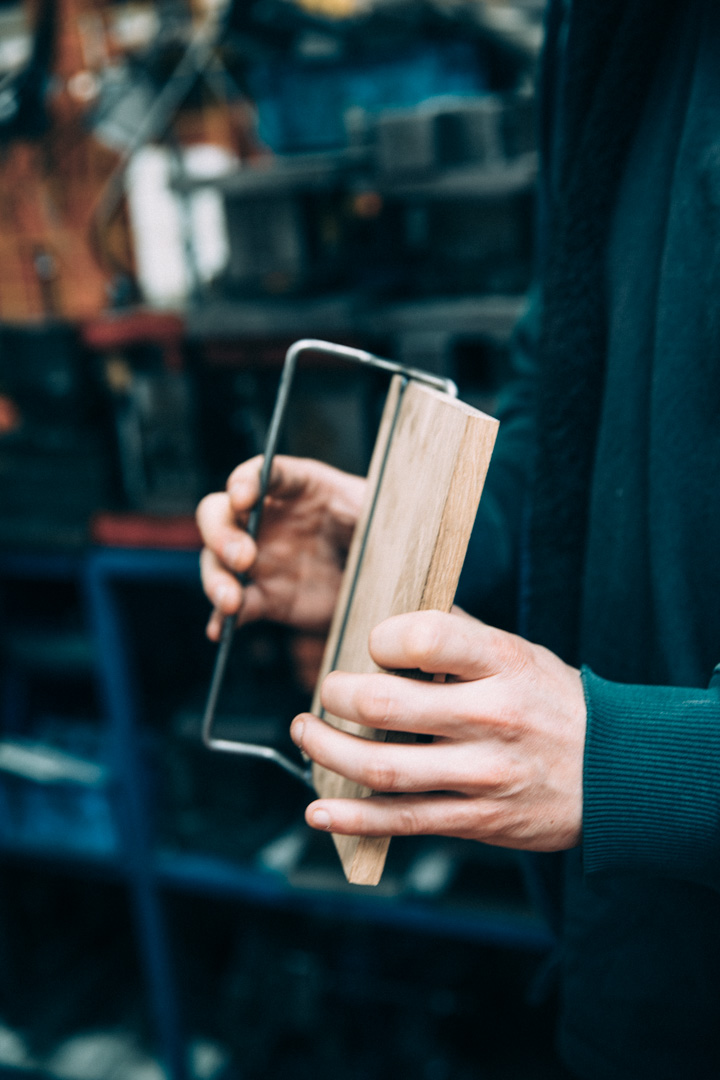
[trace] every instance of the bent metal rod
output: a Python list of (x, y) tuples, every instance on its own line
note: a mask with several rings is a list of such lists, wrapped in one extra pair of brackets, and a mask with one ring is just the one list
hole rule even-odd
[[(303, 339), (294, 343), (287, 351), (263, 453), (258, 499), (250, 513), (246, 527), (247, 533), (256, 541), (260, 527), (264, 502), (269, 487), (272, 467), (288, 405), (292, 385), (299, 358), (308, 353), (321, 354), (386, 371), (392, 375), (400, 375), (406, 381), (419, 381), (454, 397), (458, 391), (453, 381), (382, 358), (366, 351), (315, 339)], [(237, 615), (229, 615), (224, 618), (207, 700), (202, 722), (202, 739), (205, 746), (210, 750), (260, 758), (272, 762), (314, 790), (312, 782), (311, 765), (304, 766), (293, 761), (273, 747), (227, 739), (218, 738), (213, 735), (213, 725), (237, 623)], [(252, 575), (246, 573), (238, 576), (241, 585), (248, 585)]]

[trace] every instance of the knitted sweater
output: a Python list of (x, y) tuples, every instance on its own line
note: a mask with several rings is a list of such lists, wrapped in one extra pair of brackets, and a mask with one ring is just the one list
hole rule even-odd
[[(562, 1008), (560, 1042), (566, 1061), (582, 1080), (717, 1079), (720, 1067), (720, 690), (711, 679), (720, 654), (720, 499), (715, 495), (720, 453), (720, 8), (710, 0), (689, 0), (681, 5), (625, 0), (619, 5), (576, 1), (568, 18), (569, 4), (552, 3), (543, 110), (545, 165), (541, 219), (545, 229), (539, 298), (520, 332), (516, 361), (519, 374), (503, 405), (499, 440), (458, 601), (479, 609), (492, 581), (509, 570), (522, 533), (524, 495), (531, 491), (525, 631), (572, 662), (582, 664), (588, 714), (582, 846), (565, 856), (561, 946)], [(643, 53), (619, 50), (623, 19), (627, 32), (654, 24)], [(577, 57), (605, 86), (593, 102), (578, 89)], [(606, 48), (603, 70), (591, 66), (599, 10), (614, 25), (597, 49)], [(632, 123), (613, 126), (633, 79)]]

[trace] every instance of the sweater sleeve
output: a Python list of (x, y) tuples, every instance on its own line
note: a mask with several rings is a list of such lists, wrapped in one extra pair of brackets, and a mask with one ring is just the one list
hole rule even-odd
[(583, 852), (585, 873), (624, 871), (685, 879), (720, 888), (720, 693), (717, 670), (708, 690), (649, 686), (633, 686), (606, 681), (585, 668), (582, 673), (588, 716), (584, 769)]

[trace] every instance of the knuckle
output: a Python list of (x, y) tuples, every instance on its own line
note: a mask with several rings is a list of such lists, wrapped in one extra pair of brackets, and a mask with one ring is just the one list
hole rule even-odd
[(422, 824), (416, 805), (408, 803), (406, 804), (400, 804), (398, 808), (399, 832), (404, 835), (418, 835), (423, 831)]
[(236, 572), (241, 572), (247, 569), (253, 562), (256, 551), (255, 546), (249, 536), (240, 530), (231, 534), (229, 539), (224, 543), (220, 554), (225, 565)]
[(485, 839), (483, 824), (483, 810), (481, 801), (476, 798), (469, 797), (460, 800), (454, 805), (452, 814), (448, 818), (446, 831), (450, 835), (462, 838), (476, 839)]
[(244, 481), (248, 477), (252, 478), (258, 471), (262, 464), (262, 455), (257, 455), (246, 460), (237, 466), (230, 474), (227, 481), (226, 488), (229, 490), (235, 483)]
[(397, 770), (390, 762), (381, 759), (372, 762), (368, 765), (367, 774), (368, 783), (371, 788), (376, 791), (385, 792), (397, 790), (398, 786), (398, 774)]
[(505, 834), (507, 826), (507, 816), (503, 807), (494, 801), (489, 800), (483, 804), (477, 816), (477, 823), (482, 839), (488, 842), (494, 842)]
[(493, 726), (500, 738), (508, 742), (520, 742), (533, 736), (534, 728), (534, 715), (532, 691), (528, 694), (525, 687), (514, 681), (510, 681), (500, 676), (495, 683), (495, 700)]
[(508, 742), (525, 744), (533, 738), (534, 734), (534, 729), (533, 725), (524, 711), (513, 711), (507, 718), (504, 730), (505, 737)]
[(509, 794), (515, 788), (515, 769), (506, 761), (494, 763), (487, 767), (482, 779), (483, 792), (487, 796), (497, 796)]
[(212, 598), (215, 605), (224, 615), (231, 615), (236, 613), (240, 605), (240, 592), (234, 588), (231, 582), (220, 579), (212, 586)]
[(512, 676), (517, 676), (526, 674), (531, 664), (531, 647), (529, 643), (520, 637), (513, 635), (507, 634), (503, 635), (502, 650), (504, 661), (503, 667), (506, 673)]
[(382, 691), (358, 692), (357, 712), (361, 722), (364, 722), (372, 726), (383, 728), (388, 726), (396, 716), (396, 707), (390, 696)]
[(512, 743), (524, 741), (531, 733), (532, 727), (525, 711), (519, 702), (515, 702), (509, 695), (505, 697), (505, 705), (498, 710), (497, 733), (506, 742)]
[(408, 632), (407, 648), (414, 666), (420, 667), (441, 657), (447, 632), (446, 621), (441, 612), (429, 611), (419, 613)]

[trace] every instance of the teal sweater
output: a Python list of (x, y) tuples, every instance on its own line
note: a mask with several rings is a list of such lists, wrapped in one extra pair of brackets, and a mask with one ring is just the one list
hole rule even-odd
[[(528, 632), (582, 667), (589, 722), (584, 760), (583, 846), (565, 856), (560, 959), (562, 986), (561, 1048), (567, 1064), (584, 1080), (718, 1080), (720, 1068), (720, 690), (712, 675), (720, 653), (720, 498), (715, 494), (720, 454), (720, 7), (711, 0), (690, 0), (677, 6), (659, 45), (646, 99), (633, 124), (603, 231), (596, 301), (602, 315), (602, 365), (596, 383), (587, 382), (585, 353), (553, 383), (554, 394), (571, 399), (577, 384), (593, 385), (593, 405), (581, 427), (564, 431), (566, 454), (587, 454), (586, 487), (581, 496), (539, 447), (538, 426), (548, 421), (538, 403), (538, 351), (542, 349), (546, 280), (518, 335), (517, 377), (503, 404), (499, 440), (458, 601), (479, 610), (493, 585), (529, 557), (531, 586), (523, 591)], [(533, 460), (539, 470), (550, 460), (557, 494), (580, 506), (580, 528), (570, 522), (567, 560), (535, 541), (552, 509), (529, 481)], [(563, 84), (546, 79), (544, 109), (546, 201), (557, 200), (563, 155), (580, 151), (563, 126)], [(570, 19), (553, 4), (556, 33), (549, 42), (553, 71), (570, 61), (591, 4), (577, 2)], [(552, 595), (567, 592), (575, 609)], [(529, 493), (531, 528), (524, 529)], [(550, 222), (546, 244), (556, 239)]]

